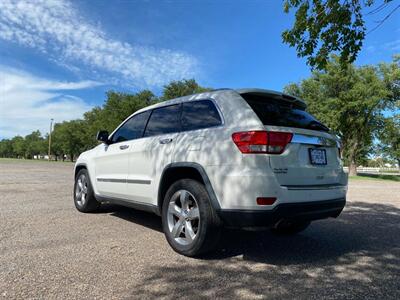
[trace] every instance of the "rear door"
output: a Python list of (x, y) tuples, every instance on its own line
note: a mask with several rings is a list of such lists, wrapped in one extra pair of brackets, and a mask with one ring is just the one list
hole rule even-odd
[(270, 166), (278, 181), (281, 185), (290, 186), (331, 185), (337, 184), (340, 182), (342, 171), (341, 161), (339, 156), (339, 143), (337, 138), (333, 135), (329, 133), (329, 129), (307, 112), (301, 107), (292, 102), (266, 96), (254, 95), (242, 95), (263, 123), (267, 131), (288, 132), (293, 134), (292, 139), (282, 154), (276, 155), (272, 154), (269, 156), (270, 160)]
[(157, 204), (157, 196), (158, 186), (161, 174), (165, 167), (170, 163), (178, 135), (181, 128), (180, 118), (181, 112), (181, 104), (175, 104), (154, 109), (151, 114), (144, 132), (143, 138), (140, 140), (141, 144), (134, 147), (130, 150), (129, 173), (127, 180), (127, 185), (128, 199), (149, 204)]

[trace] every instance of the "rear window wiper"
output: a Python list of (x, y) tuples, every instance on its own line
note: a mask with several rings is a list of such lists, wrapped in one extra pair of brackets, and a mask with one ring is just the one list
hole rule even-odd
[(320, 130), (328, 132), (329, 130), (330, 129), (321, 123), (316, 121), (311, 121), (308, 126), (310, 128), (308, 129)]

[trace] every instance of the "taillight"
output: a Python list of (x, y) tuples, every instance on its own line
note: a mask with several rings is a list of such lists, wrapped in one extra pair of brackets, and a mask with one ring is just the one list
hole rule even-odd
[(292, 133), (282, 132), (267, 132), (268, 134), (268, 153), (275, 154), (280, 154), (284, 152), (285, 148), (287, 145), (292, 139), (293, 135)]
[(237, 132), (232, 134), (232, 138), (234, 142), (239, 149), (243, 153), (257, 153), (276, 154), (280, 154), (284, 151), (287, 144), (291, 141), (293, 134), (286, 132), (257, 131), (249, 131), (245, 132)]
[(232, 134), (232, 138), (234, 142), (239, 149), (243, 153), (267, 153), (267, 131), (249, 131), (247, 132), (237, 132)]
[(342, 154), (343, 156), (342, 150), (342, 146), (341, 142), (338, 142), (338, 148), (337, 146), (339, 159), (343, 159)]

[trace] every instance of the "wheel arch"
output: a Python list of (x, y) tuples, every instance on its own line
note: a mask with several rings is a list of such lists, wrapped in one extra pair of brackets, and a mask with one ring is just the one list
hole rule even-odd
[(220, 209), (220, 206), (210, 181), (204, 169), (200, 164), (187, 162), (182, 162), (178, 163), (171, 163), (165, 167), (160, 178), (160, 182), (158, 190), (157, 201), (158, 210), (160, 215), (161, 215), (163, 201), (166, 193), (171, 184), (177, 181), (177, 180), (187, 178), (196, 180), (202, 183), (205, 187), (208, 193), (212, 207), (217, 211)]
[(75, 166), (74, 175), (74, 177), (75, 179), (80, 170), (85, 169), (89, 172), (86, 164), (84, 163), (80, 163)]
[(90, 170), (90, 169), (86, 162), (80, 162), (76, 164), (74, 170), (74, 180), (75, 180), (78, 173), (83, 169), (85, 169), (88, 173), (90, 181), (96, 197), (98, 196), (97, 186), (96, 185), (96, 181), (93, 175), (95, 173), (94, 170)]

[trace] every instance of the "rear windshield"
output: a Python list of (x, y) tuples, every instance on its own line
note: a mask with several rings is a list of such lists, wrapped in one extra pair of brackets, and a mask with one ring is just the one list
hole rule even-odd
[(290, 127), (309, 129), (321, 131), (329, 131), (329, 128), (324, 125), (307, 112), (300, 108), (295, 106), (289, 102), (263, 96), (247, 94), (242, 94), (242, 96), (254, 111), (264, 125), (268, 125)]

